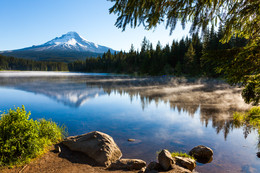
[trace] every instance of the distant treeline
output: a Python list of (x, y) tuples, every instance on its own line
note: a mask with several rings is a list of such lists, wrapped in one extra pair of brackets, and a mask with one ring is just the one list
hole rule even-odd
[(202, 75), (212, 77), (217, 77), (220, 75), (216, 73), (216, 68), (218, 63), (218, 59), (222, 56), (226, 56), (226, 51), (222, 50), (229, 50), (233, 48), (245, 46), (247, 40), (233, 37), (230, 42), (225, 44), (220, 43), (220, 39), (223, 34), (221, 25), (216, 33), (213, 28), (204, 34), (203, 41), (198, 34), (193, 34), (191, 38), (187, 37), (178, 41), (174, 40), (171, 45), (161, 46), (160, 41), (153, 49), (153, 45), (145, 38), (143, 39), (140, 51), (134, 49), (133, 45), (128, 53), (124, 52), (117, 52), (113, 54), (109, 51), (101, 56), (89, 58), (85, 60), (78, 60), (71, 63), (53, 62), (43, 62), (5, 57), (0, 55), (0, 69), (7, 70), (30, 70), (53, 71), (68, 71), (95, 72), (121, 73), (145, 75), (162, 75), (166, 74), (173, 75), (179, 75), (200, 76)]
[(42, 61), (61, 62), (68, 62), (66, 63), (72, 62), (76, 60), (85, 60), (87, 56), (88, 57), (97, 57), (98, 55), (102, 55), (102, 53), (86, 52), (81, 52), (65, 51), (61, 51), (55, 50), (57, 51), (50, 50), (48, 51), (46, 50), (42, 52), (40, 51), (31, 51), (25, 50), (27, 51), (19, 50), (21, 51), (15, 50), (17, 51), (4, 52), (3, 54), (4, 56), (13, 57), (38, 61)]
[(173, 75), (201, 76), (202, 75), (212, 77), (217, 77), (221, 74), (216, 74), (216, 68), (218, 63), (218, 59), (222, 56), (226, 56), (226, 50), (228, 50), (244, 46), (246, 45), (247, 40), (233, 37), (229, 43), (223, 44), (219, 42), (223, 34), (221, 25), (217, 31), (214, 31), (214, 29), (208, 30), (205, 34), (202, 41), (198, 34), (193, 34), (191, 38), (186, 37), (178, 41), (173, 40), (172, 44), (164, 47), (161, 46), (160, 41), (155, 47), (145, 38), (143, 39), (140, 51), (136, 51), (132, 44), (130, 51), (127, 53), (122, 51), (113, 54), (109, 51), (96, 58), (87, 58), (86, 61), (76, 61), (69, 64), (69, 70), (74, 71), (101, 72), (123, 73), (132, 74), (162, 75), (166, 74)]
[(36, 71), (68, 71), (68, 64), (63, 62), (53, 62), (37, 61), (24, 59), (11, 57), (0, 55), (0, 70), (11, 70)]

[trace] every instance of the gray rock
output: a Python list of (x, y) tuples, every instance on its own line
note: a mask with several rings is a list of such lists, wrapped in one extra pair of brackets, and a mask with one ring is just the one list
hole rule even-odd
[(104, 133), (96, 131), (77, 136), (72, 136), (65, 139), (62, 143), (66, 146), (73, 151), (77, 151), (82, 152), (88, 156), (93, 159), (98, 163), (103, 166), (108, 166), (113, 162), (115, 162), (122, 157), (122, 153), (117, 145), (114, 141), (112, 137)]
[(172, 169), (172, 168), (175, 163), (172, 157), (170, 152), (167, 150), (165, 149), (161, 151), (158, 156), (158, 160), (160, 165), (163, 169), (163, 170), (167, 171), (171, 169)]
[(160, 164), (156, 162), (150, 162), (146, 169), (146, 170), (150, 171), (153, 170), (157, 170), (157, 172), (160, 168)]
[(201, 145), (194, 147), (189, 153), (189, 155), (193, 156), (198, 162), (205, 163), (210, 162), (208, 161), (212, 160), (213, 152), (213, 150), (208, 147)]
[(196, 165), (196, 161), (192, 159), (183, 157), (179, 157), (177, 156), (175, 157), (174, 158), (174, 159), (177, 165), (181, 166), (182, 167), (191, 170), (189, 171), (193, 171), (195, 169)]
[(131, 170), (140, 170), (146, 166), (146, 162), (142, 160), (138, 159), (121, 159), (116, 162), (111, 164), (109, 168), (109, 169), (124, 170), (124, 169)]

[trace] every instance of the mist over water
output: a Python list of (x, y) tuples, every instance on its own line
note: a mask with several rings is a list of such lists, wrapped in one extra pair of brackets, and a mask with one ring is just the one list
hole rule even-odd
[[(121, 149), (124, 158), (139, 158), (148, 161), (156, 160), (156, 152), (165, 148), (174, 151), (188, 152), (194, 147), (201, 144), (211, 147), (214, 152), (214, 160), (208, 164), (199, 164), (196, 169), (199, 172), (258, 172), (260, 168), (259, 160), (256, 155), (259, 139), (257, 131), (249, 127), (240, 127), (233, 122), (231, 114), (235, 111), (242, 111), (248, 109), (249, 105), (245, 104), (241, 96), (241, 88), (232, 87), (220, 80), (206, 79), (191, 79), (168, 77), (152, 77), (142, 78), (104, 74), (52, 73), (28, 73), (18, 72), (14, 73), (0, 72), (0, 93), (2, 97), (0, 101), (1, 110), (7, 110), (16, 106), (25, 105), (26, 109), (32, 113), (31, 117), (51, 119), (60, 124), (64, 124), (68, 127), (70, 135), (77, 135), (96, 130), (104, 132), (112, 136)], [(137, 142), (130, 143), (126, 140), (133, 137)]]

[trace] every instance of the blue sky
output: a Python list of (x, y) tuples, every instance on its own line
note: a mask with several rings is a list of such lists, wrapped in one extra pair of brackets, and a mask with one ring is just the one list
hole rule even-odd
[(147, 31), (141, 26), (134, 29), (129, 27), (123, 32), (114, 26), (117, 16), (113, 14), (109, 14), (108, 10), (114, 4), (106, 0), (0, 0), (0, 50), (11, 50), (42, 44), (56, 37), (58, 37), (70, 31), (76, 31), (83, 37), (88, 40), (98, 44), (110, 47), (116, 50), (129, 50), (132, 43), (136, 49), (140, 47), (141, 42), (145, 35), (153, 44), (155, 46), (159, 40), (162, 45), (171, 44), (173, 39), (180, 39), (188, 34), (188, 26), (184, 31), (179, 24), (171, 36), (163, 24), (159, 26), (154, 30)]

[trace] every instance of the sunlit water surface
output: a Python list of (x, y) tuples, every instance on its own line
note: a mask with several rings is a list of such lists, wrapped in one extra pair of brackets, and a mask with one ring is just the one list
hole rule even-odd
[[(152, 97), (145, 97), (133, 89), (130, 91), (126, 88), (122, 91), (122, 85), (112, 84), (106, 85), (106, 77), (111, 77), (107, 74), (59, 73), (5, 72), (0, 72), (0, 110), (5, 111), (16, 106), (25, 105), (26, 110), (31, 111), (31, 118), (35, 119), (40, 118), (51, 119), (59, 124), (67, 126), (69, 135), (77, 135), (93, 131), (101, 131), (112, 136), (122, 151), (124, 158), (137, 158), (142, 159), (148, 162), (156, 159), (156, 153), (165, 148), (171, 151), (177, 151), (188, 152), (194, 147), (198, 145), (204, 145), (214, 149), (214, 158), (212, 162), (207, 164), (197, 164), (196, 172), (260, 172), (260, 161), (256, 154), (258, 151), (258, 132), (253, 129), (245, 129), (245, 127), (235, 127), (232, 120), (228, 119), (219, 121), (210, 115), (211, 111), (202, 114), (202, 105), (195, 106), (192, 111), (187, 108), (191, 103), (174, 106), (169, 101)], [(103, 79), (93, 79), (95, 75), (101, 75)], [(129, 137), (137, 140), (134, 142), (128, 142)], [(231, 112), (223, 112), (230, 116)], [(111, 80), (117, 80), (116, 76)], [(99, 83), (100, 80), (105, 82)]]

